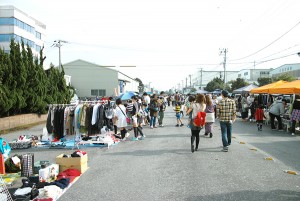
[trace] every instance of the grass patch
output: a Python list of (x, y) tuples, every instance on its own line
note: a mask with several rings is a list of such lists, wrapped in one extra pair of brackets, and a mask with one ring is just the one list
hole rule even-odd
[(24, 125), (9, 129), (4, 130), (0, 130), (0, 134), (2, 135), (5, 134), (9, 134), (9, 132), (12, 132), (21, 130), (25, 130), (33, 127), (39, 125), (44, 124), (47, 122), (45, 121), (40, 121), (42, 122), (38, 122), (30, 124)]

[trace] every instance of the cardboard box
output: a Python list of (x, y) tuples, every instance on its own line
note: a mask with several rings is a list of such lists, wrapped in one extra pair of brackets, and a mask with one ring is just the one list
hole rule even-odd
[(70, 157), (72, 158), (63, 157), (63, 154), (62, 154), (56, 157), (56, 163), (59, 164), (59, 171), (61, 172), (67, 169), (71, 168), (79, 170), (82, 173), (84, 173), (88, 167), (87, 164), (88, 159), (87, 154), (81, 157)]

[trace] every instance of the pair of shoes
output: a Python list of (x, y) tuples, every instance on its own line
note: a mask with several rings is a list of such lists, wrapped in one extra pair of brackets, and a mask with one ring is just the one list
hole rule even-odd
[(164, 127), (164, 125), (162, 124), (160, 125), (158, 126), (160, 127)]
[(178, 125), (174, 125), (177, 127), (179, 127), (179, 124), (176, 124)]
[(277, 131), (282, 132), (283, 132), (283, 129), (280, 129)]
[(180, 127), (184, 126), (184, 124), (181, 124)]
[(154, 128), (157, 128), (157, 126), (154, 126)]
[(225, 147), (224, 146), (222, 151), (224, 152), (228, 152), (228, 146)]
[(292, 133), (291, 136), (292, 134), (292, 136), (296, 134)]
[(153, 129), (153, 126), (150, 126), (150, 129)]
[(139, 140), (144, 140), (144, 136), (142, 136), (137, 139)]
[(198, 147), (197, 148), (196, 146), (195, 151), (198, 151)]
[(122, 140), (121, 138), (121, 141), (126, 141), (126, 137), (125, 136)]
[(133, 138), (130, 140), (134, 141), (138, 141), (139, 139), (135, 137), (131, 137)]
[(210, 132), (210, 138), (214, 137), (213, 136), (212, 132), (211, 134)]
[(194, 145), (191, 145), (191, 151), (193, 154), (195, 150), (194, 149)]

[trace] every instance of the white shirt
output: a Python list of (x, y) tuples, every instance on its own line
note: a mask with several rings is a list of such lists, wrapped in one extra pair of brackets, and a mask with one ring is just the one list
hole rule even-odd
[(147, 105), (150, 104), (150, 98), (147, 94), (147, 96), (144, 96), (144, 99)]
[(126, 107), (125, 109), (124, 105), (118, 105), (120, 106), (116, 106), (116, 115), (118, 119), (117, 123), (117, 127), (119, 128), (126, 127), (127, 125), (126, 116), (127, 118), (126, 113)]

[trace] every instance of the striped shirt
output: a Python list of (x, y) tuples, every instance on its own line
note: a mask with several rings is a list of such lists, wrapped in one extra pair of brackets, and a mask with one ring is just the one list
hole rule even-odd
[(181, 109), (181, 107), (179, 106), (175, 106), (175, 111), (176, 113), (180, 113)]
[(218, 110), (218, 116), (220, 121), (227, 121), (234, 120), (236, 116), (236, 108), (235, 101), (231, 99), (228, 98), (224, 98), (219, 102), (217, 112)]

